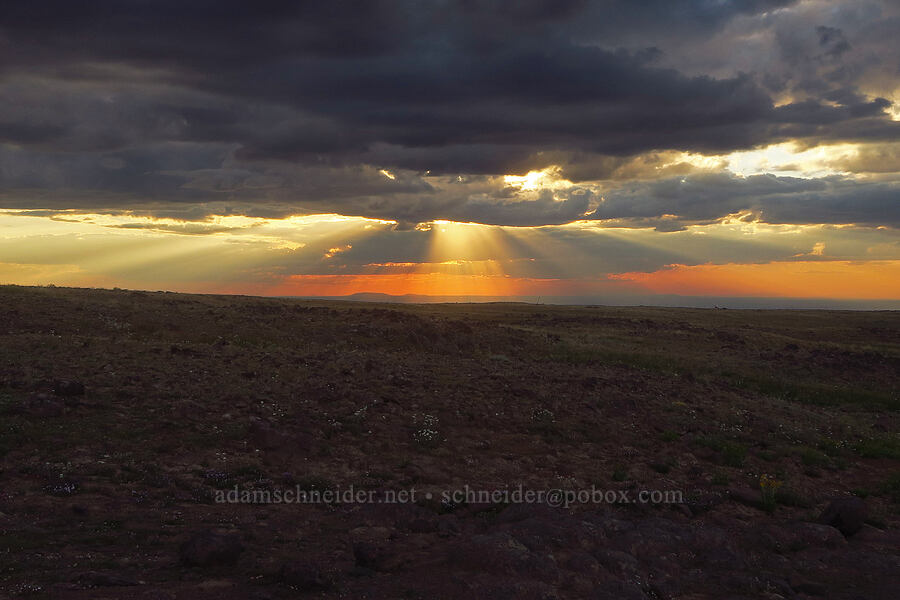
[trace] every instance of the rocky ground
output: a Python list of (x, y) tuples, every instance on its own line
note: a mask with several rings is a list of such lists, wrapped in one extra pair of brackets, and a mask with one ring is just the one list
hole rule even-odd
[[(512, 304), (405, 306), (140, 292), (0, 286), (0, 598), (477, 598), (894, 598), (900, 586), (900, 314), (888, 312), (757, 311), (541, 306)], [(638, 503), (552, 502), (447, 502), (443, 494), (466, 486), (473, 490), (601, 490), (635, 499), (642, 490), (677, 491), (683, 501)], [(409, 502), (221, 503), (228, 492), (337, 492), (352, 489), (380, 499), (405, 490)]]

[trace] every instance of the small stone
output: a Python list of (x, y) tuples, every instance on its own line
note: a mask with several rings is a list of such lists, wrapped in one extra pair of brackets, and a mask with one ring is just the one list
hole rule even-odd
[(181, 545), (179, 552), (181, 563), (190, 566), (207, 566), (232, 565), (236, 563), (244, 548), (239, 536), (233, 533), (223, 534), (210, 531), (203, 531), (193, 536)]
[(822, 584), (818, 582), (808, 581), (800, 581), (792, 584), (793, 589), (797, 592), (814, 596), (827, 596), (827, 588)]
[(281, 433), (277, 431), (267, 422), (256, 418), (252, 418), (248, 428), (248, 437), (251, 443), (257, 448), (265, 450), (270, 450), (275, 449), (281, 446), (285, 443), (285, 437)]
[(762, 510), (764, 508), (761, 496), (761, 494), (757, 491), (744, 488), (733, 488), (729, 490), (729, 496), (733, 501), (755, 508)]
[(53, 396), (45, 393), (34, 393), (24, 402), (24, 410), (28, 415), (38, 417), (56, 417), (61, 415), (64, 410), (64, 404)]
[(434, 533), (437, 529), (437, 523), (434, 519), (416, 518), (409, 522), (408, 527), (409, 531), (413, 533)]
[(353, 552), (356, 563), (359, 566), (376, 570), (380, 567), (386, 557), (386, 552), (383, 544), (366, 541), (358, 542), (353, 545)]
[(600, 564), (613, 575), (626, 579), (634, 579), (639, 572), (640, 566), (636, 558), (630, 554), (620, 551), (603, 548), (599, 550), (596, 556)]
[(574, 552), (565, 562), (565, 566), (568, 570), (581, 575), (594, 576), (599, 572), (600, 568), (598, 561), (592, 556), (585, 552)]
[(528, 572), (533, 576), (536, 571), (535, 566), (548, 567), (547, 571), (555, 569), (555, 565), (544, 565), (538, 555), (531, 553), (521, 541), (506, 533), (476, 535), (451, 548), (449, 555), (451, 562), (465, 569), (480, 572), (505, 575), (520, 575)]
[(111, 573), (90, 571), (81, 574), (76, 577), (76, 582), (85, 587), (124, 587), (137, 586), (138, 582), (134, 579)]
[(81, 396), (85, 394), (85, 387), (81, 382), (66, 380), (58, 380), (53, 383), (53, 393), (59, 396), (68, 397), (77, 396)]
[(334, 583), (334, 579), (317, 564), (309, 561), (301, 560), (284, 564), (281, 569), (279, 575), (279, 579), (284, 583), (301, 591), (312, 591), (329, 589)]
[(197, 588), (205, 591), (216, 590), (223, 590), (234, 587), (235, 585), (234, 581), (226, 579), (210, 579), (202, 582), (197, 585)]
[(449, 537), (457, 535), (461, 532), (461, 526), (456, 516), (448, 514), (440, 517), (437, 522), (437, 532), (440, 537)]

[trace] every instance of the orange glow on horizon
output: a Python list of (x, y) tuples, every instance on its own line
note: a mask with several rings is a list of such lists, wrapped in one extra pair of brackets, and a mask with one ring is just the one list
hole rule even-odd
[(569, 293), (570, 282), (556, 279), (540, 279), (454, 274), (432, 272), (428, 273), (403, 273), (344, 275), (294, 275), (285, 279), (283, 283), (265, 291), (266, 295), (291, 296), (341, 296), (359, 293), (377, 293), (393, 295), (474, 296), (514, 296)]
[(900, 299), (900, 260), (880, 261), (806, 261), (753, 264), (734, 264), (672, 265), (668, 268), (653, 272), (634, 272), (609, 275), (610, 279), (635, 283), (652, 293), (698, 296), (739, 296), (856, 299)]

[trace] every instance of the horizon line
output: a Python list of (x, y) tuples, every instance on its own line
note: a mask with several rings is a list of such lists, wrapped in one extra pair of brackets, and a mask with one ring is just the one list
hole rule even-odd
[[(312, 295), (283, 295), (255, 294), (221, 291), (184, 291), (165, 289), (153, 289), (110, 287), (84, 287), (49, 284), (39, 285), (26, 285), (11, 283), (0, 283), (0, 287), (12, 287), (41, 289), (86, 290), (176, 294), (206, 296), (230, 296), (237, 297), (396, 304), (517, 304), (533, 306), (669, 308), (752, 310), (838, 310), (892, 312), (900, 311), (900, 299), (886, 299), (882, 298), (862, 299), (744, 296), (690, 296), (671, 294), (588, 296), (569, 295), (551, 296), (524, 296), (518, 295), (496, 296), (487, 295), (401, 294), (388, 294), (380, 292), (360, 292), (334, 296)], [(672, 304), (681, 301), (688, 304)]]

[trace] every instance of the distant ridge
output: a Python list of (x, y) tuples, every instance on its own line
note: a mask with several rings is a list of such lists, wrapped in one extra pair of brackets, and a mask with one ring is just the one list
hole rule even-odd
[(900, 310), (900, 299), (843, 300), (839, 299), (741, 297), (716, 297), (665, 295), (627, 296), (521, 296), (433, 295), (413, 294), (395, 295), (380, 293), (361, 292), (342, 296), (290, 296), (292, 297), (325, 300), (338, 300), (379, 303), (404, 303), (417, 304), (440, 303), (513, 303), (560, 305), (649, 306), (699, 308), (741, 309), (850, 310)]
[(414, 294), (393, 295), (382, 293), (369, 293), (362, 292), (341, 297), (351, 300), (370, 302), (392, 302), (415, 303), (470, 303), (474, 302), (481, 303), (494, 302), (521, 303), (525, 301), (518, 297), (514, 298), (510, 297), (496, 296), (479, 296), (475, 295), (457, 296), (428, 295)]

